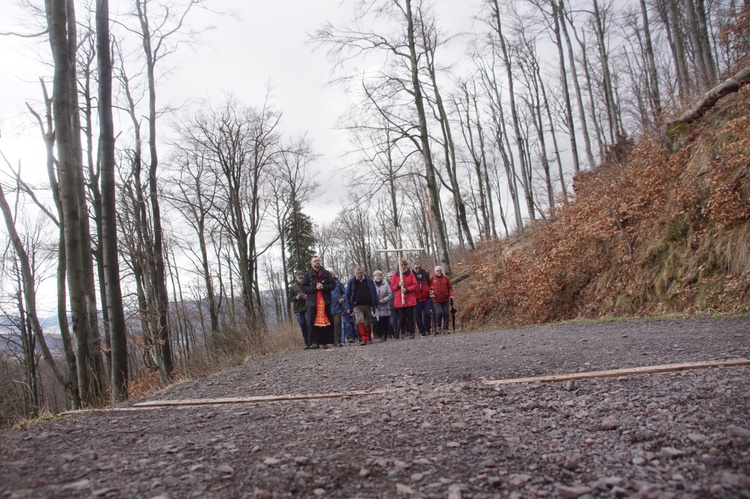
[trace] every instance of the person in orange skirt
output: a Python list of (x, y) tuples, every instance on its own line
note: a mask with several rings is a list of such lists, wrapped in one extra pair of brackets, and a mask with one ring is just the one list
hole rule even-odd
[(323, 267), (319, 257), (314, 255), (311, 259), (311, 267), (304, 274), (300, 287), (307, 296), (306, 300), (307, 312), (307, 325), (311, 344), (310, 349), (327, 348), (334, 342), (333, 336), (334, 332), (333, 317), (331, 311), (331, 292), (335, 286), (335, 281), (330, 272)]

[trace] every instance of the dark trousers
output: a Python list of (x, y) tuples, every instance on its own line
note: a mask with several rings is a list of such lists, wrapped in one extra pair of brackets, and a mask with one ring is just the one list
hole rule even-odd
[(421, 335), (429, 335), (431, 330), (432, 314), (432, 303), (430, 299), (422, 301), (418, 301), (414, 309), (414, 313), (417, 327)]
[(333, 314), (334, 334), (334, 343), (336, 344), (342, 342), (342, 313)]
[(450, 302), (446, 301), (441, 303), (436, 302), (434, 303), (435, 313), (435, 323), (436, 331), (442, 330), (443, 331), (449, 331), (449, 324)]
[(399, 310), (399, 325), (400, 335), (402, 338), (407, 336), (414, 337), (414, 306), (410, 307), (401, 307)]
[(389, 324), (389, 334), (393, 337), (397, 339), (399, 338), (399, 332), (400, 326), (398, 309), (393, 308), (395, 309), (391, 309), (391, 312)]
[(387, 340), (389, 330), (390, 316), (380, 316), (376, 321), (373, 316), (373, 322), (374, 326), (375, 336), (384, 340)]
[(300, 328), (305, 346), (310, 346), (310, 339), (308, 330), (307, 325), (307, 317), (306, 319), (307, 313), (305, 312), (298, 312), (300, 313), (295, 313), (296, 319)]

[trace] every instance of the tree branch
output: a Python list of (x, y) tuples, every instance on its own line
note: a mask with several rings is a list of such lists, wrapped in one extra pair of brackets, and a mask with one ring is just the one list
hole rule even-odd
[(727, 95), (738, 91), (744, 85), (750, 83), (750, 66), (747, 66), (736, 74), (710, 90), (690, 109), (677, 119), (668, 124), (668, 130), (682, 124), (689, 124), (699, 119), (704, 115), (722, 98)]

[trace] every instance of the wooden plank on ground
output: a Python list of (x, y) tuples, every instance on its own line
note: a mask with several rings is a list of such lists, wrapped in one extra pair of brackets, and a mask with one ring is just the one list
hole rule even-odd
[(486, 380), (485, 383), (489, 385), (501, 385), (523, 383), (546, 382), (559, 382), (575, 380), (616, 377), (645, 374), (673, 372), (688, 370), (709, 368), (716, 367), (730, 367), (750, 365), (750, 359), (741, 358), (738, 359), (683, 363), (639, 367), (575, 373), (546, 376), (494, 380)]
[(373, 391), (356, 391), (332, 393), (291, 395), (275, 395), (229, 398), (202, 399), (166, 400), (160, 400), (137, 403), (132, 406), (135, 408), (144, 408), (178, 406), (214, 405), (229, 404), (238, 404), (259, 403), (283, 401), (312, 400), (377, 395), (384, 393), (387, 390), (375, 390)]

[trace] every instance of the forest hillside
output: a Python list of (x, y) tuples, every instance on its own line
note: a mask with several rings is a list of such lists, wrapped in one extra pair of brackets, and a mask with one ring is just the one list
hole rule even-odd
[(668, 138), (644, 137), (636, 143), (623, 141), (610, 150), (599, 169), (580, 173), (575, 179), (575, 197), (546, 219), (535, 223), (518, 237), (487, 243), (466, 262), (473, 274), (456, 286), (458, 318), (463, 327), (512, 326), (582, 318), (658, 316), (663, 314), (746, 313), (750, 310), (750, 129), (750, 87), (724, 98), (699, 121), (671, 129)]

